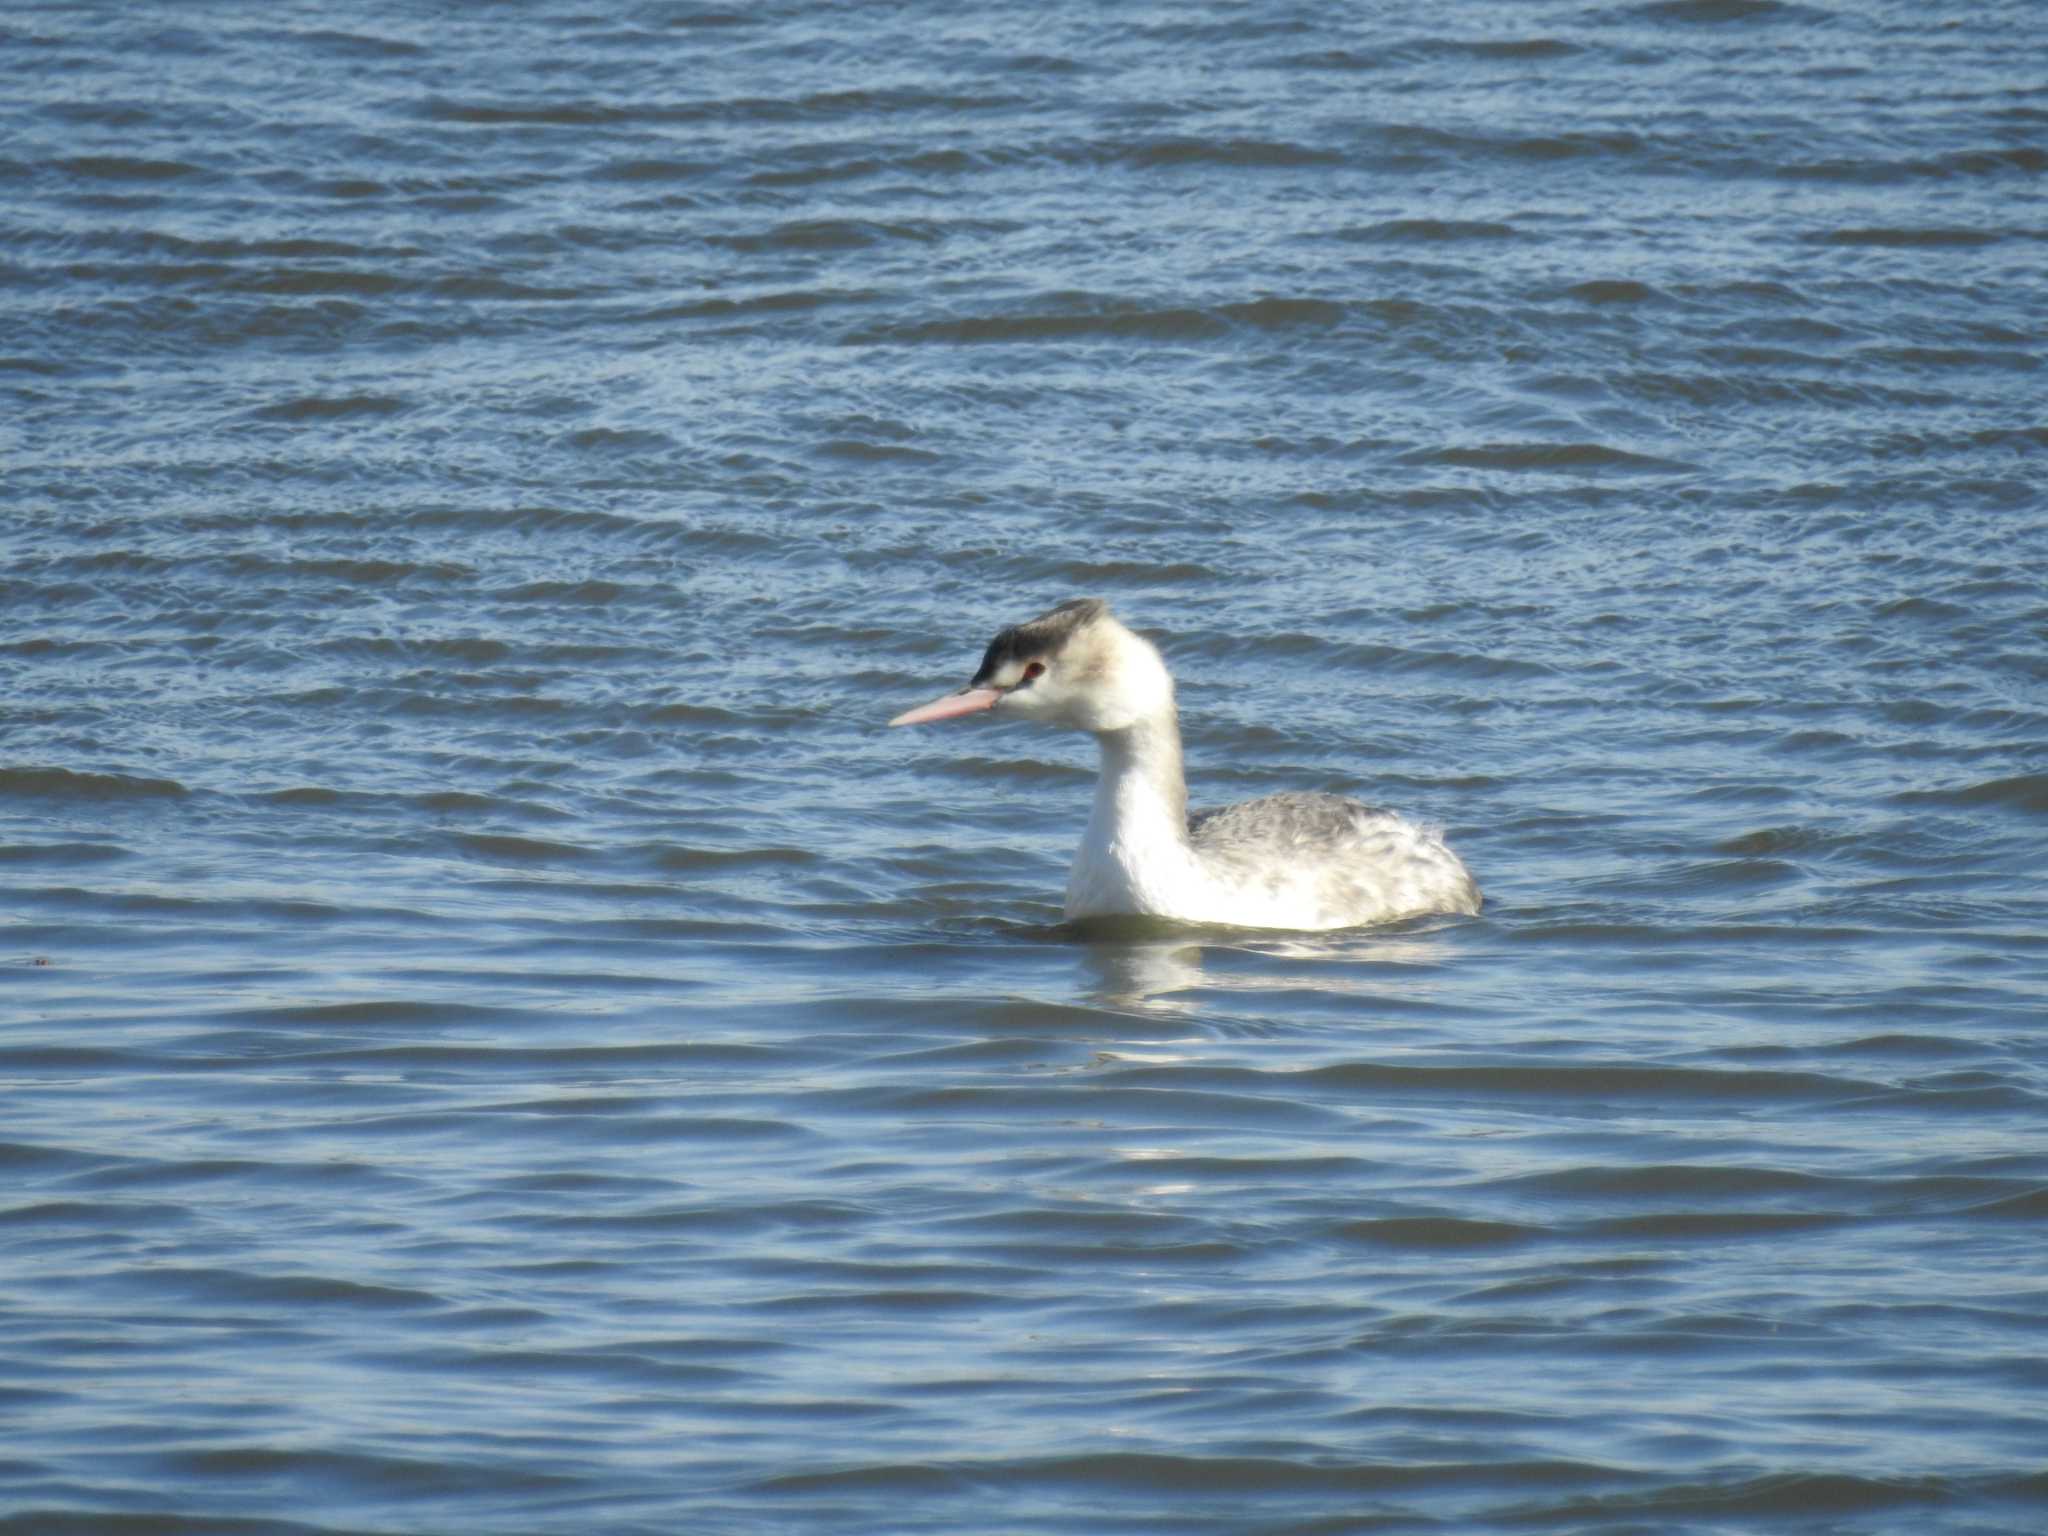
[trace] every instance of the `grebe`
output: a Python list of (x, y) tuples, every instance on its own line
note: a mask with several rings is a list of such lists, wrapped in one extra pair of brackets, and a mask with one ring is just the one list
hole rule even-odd
[(895, 717), (889, 725), (910, 725), (987, 711), (1092, 733), (1100, 746), (1101, 770), (1090, 820), (1073, 866), (1064, 903), (1067, 919), (1140, 914), (1189, 923), (1299, 930), (1327, 930), (1437, 913), (1476, 913), (1482, 898), (1468, 870), (1437, 833), (1351, 799), (1320, 793), (1283, 793), (1189, 816), (1173, 681), (1156, 647), (1121, 624), (1100, 599), (1076, 599), (997, 634), (968, 686)]

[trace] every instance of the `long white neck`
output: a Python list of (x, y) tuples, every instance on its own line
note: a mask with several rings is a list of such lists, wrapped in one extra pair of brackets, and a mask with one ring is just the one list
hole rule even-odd
[(1098, 733), (1100, 772), (1088, 834), (1089, 841), (1104, 848), (1131, 842), (1150, 844), (1157, 840), (1187, 844), (1187, 798), (1180, 733), (1174, 711), (1168, 710), (1121, 730)]
[(1166, 711), (1119, 730), (1097, 732), (1102, 764), (1091, 816), (1069, 880), (1065, 912), (1069, 918), (1108, 914), (1173, 912), (1176, 899), (1184, 899), (1197, 879), (1196, 860), (1186, 832), (1186, 793), (1178, 728), (1170, 704)]

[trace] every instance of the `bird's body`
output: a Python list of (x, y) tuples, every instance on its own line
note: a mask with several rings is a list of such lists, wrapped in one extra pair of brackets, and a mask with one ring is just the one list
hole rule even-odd
[(1481, 896), (1467, 869), (1436, 832), (1345, 797), (1287, 792), (1189, 816), (1173, 682), (1154, 646), (1119, 623), (1099, 600), (1076, 600), (997, 635), (970, 687), (900, 716), (891, 724), (910, 724), (987, 710), (1089, 731), (1100, 745), (1101, 770), (1090, 820), (1070, 876), (1064, 910), (1070, 919), (1138, 915), (1191, 923), (1322, 931), (1435, 913), (1478, 912)]

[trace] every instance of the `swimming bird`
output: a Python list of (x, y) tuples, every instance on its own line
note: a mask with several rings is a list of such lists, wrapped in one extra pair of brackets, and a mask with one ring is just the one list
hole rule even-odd
[(1174, 683), (1157, 648), (1116, 619), (1101, 599), (1075, 599), (995, 635), (969, 685), (895, 717), (889, 725), (910, 725), (985, 712), (1088, 732), (1098, 741), (1101, 767), (1090, 820), (1074, 862), (1064, 902), (1068, 920), (1136, 914), (1189, 923), (1292, 930), (1329, 930), (1428, 914), (1476, 913), (1482, 900), (1473, 877), (1436, 831), (1337, 794), (1287, 792), (1189, 815)]

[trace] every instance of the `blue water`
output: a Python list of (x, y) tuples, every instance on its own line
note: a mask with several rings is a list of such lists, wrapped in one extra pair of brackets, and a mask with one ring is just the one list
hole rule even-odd
[[(1695, 0), (1416, 6), (261, 6), (18, 5), (0, 28), (0, 1533), (672, 1533), (2035, 1532), (2048, 1522), (2048, 894), (2048, 99), (2036, 6)], [(1483, 915), (1330, 935), (1065, 931), (1059, 901), (1094, 777), (1088, 742), (979, 718), (890, 733), (883, 720), (968, 678), (993, 631), (1072, 595), (1106, 596), (1176, 669), (1196, 806), (1285, 789), (1352, 793), (1443, 826), (1488, 893)]]

